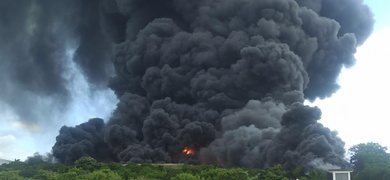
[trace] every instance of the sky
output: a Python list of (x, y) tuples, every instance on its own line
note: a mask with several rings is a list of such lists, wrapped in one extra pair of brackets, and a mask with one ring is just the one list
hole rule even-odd
[(390, 57), (387, 43), (390, 41), (390, 13), (386, 7), (390, 7), (390, 1), (384, 0), (366, 0), (365, 2), (370, 6), (374, 14), (375, 22), (374, 31), (369, 38), (358, 50), (355, 56), (357, 62), (353, 67), (343, 70), (339, 77), (339, 83), (341, 87), (332, 97), (322, 100), (317, 100), (313, 103), (308, 102), (306, 103), (318, 106), (322, 111), (322, 118), (320, 122), (329, 128), (338, 132), (340, 137), (346, 142), (346, 149), (356, 144), (370, 142), (375, 142), (390, 148), (390, 142), (388, 138), (390, 135), (387, 124), (390, 119), (388, 114), (390, 95), (390, 86), (389, 82), (390, 72)]
[[(390, 134), (387, 128), (386, 124), (388, 117), (386, 112), (390, 98), (389, 92), (390, 87), (387, 83), (386, 78), (390, 77), (390, 73), (388, 70), (390, 65), (388, 51), (386, 43), (390, 41), (390, 12), (385, 8), (390, 6), (390, 1), (386, 0), (364, 0), (372, 9), (375, 15), (376, 22), (374, 31), (369, 39), (359, 48), (355, 56), (357, 60), (356, 65), (349, 69), (344, 69), (339, 78), (340, 90), (331, 97), (324, 100), (317, 100), (313, 103), (307, 102), (307, 104), (318, 106), (322, 111), (322, 119), (319, 121), (331, 129), (337, 131), (339, 135), (346, 143), (346, 148), (359, 143), (363, 143), (373, 141), (390, 148), (390, 142), (386, 139)], [(0, 101), (0, 112), (2, 116), (0, 120), (0, 158), (9, 160), (20, 159), (24, 160), (27, 156), (31, 156), (35, 152), (39, 152), (43, 154), (50, 151), (59, 129), (62, 125), (73, 126), (85, 122), (88, 118), (99, 117), (107, 119), (114, 108), (117, 101), (112, 91), (108, 90), (95, 91), (88, 84), (79, 71), (75, 70), (71, 76), (76, 78), (74, 82), (78, 86), (73, 86), (72, 103), (68, 109), (52, 110), (67, 113), (55, 113), (55, 115), (63, 114), (50, 129), (43, 129), (39, 126), (30, 126), (19, 123), (17, 114), (11, 111), (9, 105)], [(53, 103), (41, 99), (40, 103), (47, 104)], [(69, 57), (75, 52), (69, 51)]]
[[(45, 114), (52, 118), (56, 118), (51, 126), (35, 125), (30, 126), (22, 123), (19, 119), (20, 117), (15, 113), (11, 109), (7, 104), (0, 102), (0, 106), (2, 118), (0, 124), (0, 159), (12, 160), (17, 159), (25, 160), (28, 156), (32, 156), (36, 152), (43, 154), (51, 151), (51, 147), (55, 144), (55, 138), (58, 134), (59, 129), (64, 125), (69, 126), (75, 126), (91, 118), (99, 117), (100, 118), (108, 119), (117, 102), (117, 100), (114, 94), (111, 90), (94, 90), (86, 81), (85, 77), (76, 69), (72, 75), (77, 78), (73, 81), (75, 85), (73, 86), (71, 91), (72, 100), (67, 109), (48, 109), (49, 113)], [(56, 102), (51, 102), (46, 99), (42, 99), (43, 107), (49, 107)], [(50, 127), (50, 129), (45, 129), (45, 127)]]

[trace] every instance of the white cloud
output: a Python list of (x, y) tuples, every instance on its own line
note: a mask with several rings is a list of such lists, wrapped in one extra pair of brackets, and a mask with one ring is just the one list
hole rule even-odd
[(389, 81), (390, 75), (390, 57), (389, 50), (387, 45), (390, 41), (390, 27), (386, 27), (371, 35), (364, 45), (359, 48), (355, 56), (357, 60), (357, 64), (350, 69), (343, 70), (343, 73), (340, 75), (339, 82), (342, 88), (330, 98), (320, 101), (316, 101), (314, 104), (320, 107), (323, 113), (321, 122), (332, 129), (337, 130), (341, 138), (347, 143), (347, 147), (360, 143), (372, 141), (388, 147), (390, 147), (390, 143), (388, 139), (390, 132), (387, 127), (387, 123), (390, 119), (388, 114), (390, 98), (390, 85)]
[(15, 136), (11, 135), (3, 135), (5, 136), (0, 136), (0, 158), (10, 160), (15, 157), (12, 155), (15, 154), (15, 150), (18, 149), (19, 149), (17, 143), (17, 139)]
[[(0, 136), (0, 144), (5, 147), (7, 147), (7, 146), (16, 142), (16, 137), (12, 135), (6, 135), (4, 136)], [(5, 148), (0, 148), (3, 149)]]

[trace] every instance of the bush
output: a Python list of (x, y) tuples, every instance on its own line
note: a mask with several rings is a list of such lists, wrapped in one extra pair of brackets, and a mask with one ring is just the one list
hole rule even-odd
[(38, 168), (36, 167), (31, 166), (27, 166), (27, 167), (20, 169), (19, 175), (22, 177), (27, 178), (33, 178), (38, 172)]
[(81, 158), (75, 161), (75, 167), (88, 171), (92, 172), (93, 171), (96, 169), (98, 169), (99, 166), (96, 159), (93, 159), (95, 158), (84, 156), (86, 157), (81, 157)]
[(276, 165), (272, 167), (267, 169), (261, 170), (258, 176), (258, 179), (261, 180), (288, 180), (287, 176), (287, 172), (284, 169), (282, 165)]
[(200, 180), (200, 178), (201, 177), (197, 176), (187, 173), (181, 173), (176, 176), (170, 179), (173, 180)]
[(143, 167), (138, 174), (138, 176), (143, 176), (147, 178), (156, 179), (160, 179), (164, 178), (165, 174), (166, 176), (166, 171), (162, 170), (158, 170), (155, 168), (149, 167), (145, 166), (147, 167)]
[(240, 180), (247, 179), (249, 178), (248, 173), (244, 170), (240, 168), (231, 169), (215, 168), (216, 169), (212, 169), (201, 172), (201, 177), (207, 180), (223, 180), (227, 179), (234, 180)]
[(137, 177), (137, 172), (132, 170), (133, 169), (129, 167), (131, 166), (125, 166), (119, 163), (111, 163), (107, 165), (108, 168), (115, 172), (119, 175), (124, 179), (132, 179), (136, 177)]
[(75, 167), (72, 167), (74, 168), (69, 169), (69, 171), (65, 173), (60, 174), (58, 177), (59, 180), (66, 180), (75, 179), (79, 179), (81, 178), (77, 178), (81, 176), (88, 173), (86, 171)]
[(19, 171), (3, 171), (1, 172), (0, 173), (0, 180), (23, 180), (24, 178), (19, 175)]
[(34, 177), (34, 179), (45, 180), (56, 180), (58, 177), (57, 178), (58, 174), (51, 171), (50, 171), (39, 169), (37, 173)]
[(81, 178), (78, 179), (93, 180), (122, 180), (122, 177), (116, 173), (112, 171), (109, 169), (103, 169), (96, 171), (86, 174)]
[[(165, 178), (164, 176), (163, 180), (169, 180), (178, 175), (182, 173), (184, 173), (180, 167), (166, 167), (165, 169), (166, 173)], [(186, 174), (190, 174), (192, 173), (188, 173)]]

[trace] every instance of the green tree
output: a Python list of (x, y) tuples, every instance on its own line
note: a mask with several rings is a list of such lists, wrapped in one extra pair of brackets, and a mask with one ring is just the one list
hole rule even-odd
[(224, 179), (237, 180), (248, 179), (248, 173), (244, 170), (240, 168), (229, 169), (221, 168), (216, 168), (207, 170), (201, 172), (200, 175), (203, 179), (210, 180), (226, 180)]
[(75, 167), (88, 171), (92, 172), (93, 171), (99, 168), (99, 164), (98, 164), (96, 159), (95, 159), (91, 157), (85, 156), (75, 161)]
[(227, 173), (227, 169), (219, 168), (214, 168), (216, 169), (211, 169), (200, 172), (202, 173), (200, 174), (203, 179), (208, 180), (220, 180), (227, 179), (229, 177)]
[(326, 180), (327, 178), (327, 172), (322, 171), (317, 169), (315, 169), (311, 170), (308, 174), (309, 175), (299, 177), (299, 180)]
[(53, 164), (51, 163), (44, 163), (46, 164), (42, 166), (41, 169), (57, 173), (62, 173), (69, 172), (67, 171), (71, 168), (70, 167), (64, 164), (58, 163)]
[(94, 171), (90, 173), (86, 174), (85, 174), (81, 177), (79, 177), (79, 179), (92, 180), (122, 180), (123, 178), (121, 176), (114, 172), (109, 169), (99, 169), (101, 170)]
[(167, 172), (164, 178), (162, 179), (165, 180), (169, 180), (173, 178), (182, 173), (190, 174), (194, 174), (193, 173), (187, 172), (182, 171), (182, 167), (170, 166), (171, 167), (166, 167), (165, 170)]
[(287, 176), (288, 174), (284, 169), (282, 165), (279, 164), (267, 169), (261, 170), (259, 176), (258, 174), (258, 179), (261, 180), (288, 180)]
[(162, 169), (157, 169), (158, 167), (149, 166), (145, 166), (139, 171), (138, 176), (141, 176), (152, 179), (163, 179), (166, 174), (166, 171)]
[(229, 169), (228, 172), (229, 177), (232, 179), (248, 179), (249, 176), (247, 171), (241, 168), (232, 168), (234, 169)]
[(32, 166), (27, 166), (25, 167), (17, 170), (21, 170), (20, 171), (19, 175), (25, 178), (33, 178), (38, 172), (38, 167)]
[(387, 147), (381, 146), (381, 145), (377, 143), (370, 142), (368, 143), (362, 143), (354, 146), (349, 149), (349, 153), (351, 154), (350, 162), (354, 167), (355, 171), (360, 171), (364, 169), (365, 163), (372, 163), (372, 161), (377, 161), (377, 160), (381, 161), (381, 158), (385, 158), (384, 160), (388, 158), (388, 154), (386, 153), (387, 149)]
[(378, 180), (385, 179), (390, 179), (390, 155), (386, 152), (387, 148), (377, 143), (370, 142), (368, 143), (362, 143), (354, 146), (349, 149), (351, 155), (350, 162), (353, 166), (354, 171), (352, 174), (353, 179), (359, 180), (362, 179), (374, 179)]
[(23, 162), (22, 162), (18, 159), (14, 161), (7, 164), (6, 162), (6, 164), (2, 164), (0, 167), (0, 171), (13, 170), (19, 169), (19, 170), (24, 168), (27, 167), (27, 164)]
[(289, 176), (294, 179), (296, 179), (300, 177), (304, 174), (303, 172), (303, 168), (298, 166), (296, 167), (292, 170), (289, 172)]
[(19, 175), (19, 171), (1, 171), (0, 174), (0, 180), (23, 180), (26, 178), (24, 178)]
[(189, 173), (181, 173), (176, 176), (170, 179), (175, 180), (201, 180), (199, 176), (196, 176)]
[(369, 167), (365, 167), (363, 170), (356, 174), (353, 174), (353, 179), (360, 180), (374, 179), (377, 180), (386, 180), (390, 179), (390, 170), (388, 166), (386, 167), (385, 167), (378, 165), (370, 165)]
[(129, 166), (125, 166), (119, 163), (110, 163), (106, 166), (110, 169), (118, 174), (124, 179), (132, 179), (136, 177), (137, 177), (137, 172), (132, 170)]
[(58, 179), (61, 180), (68, 180), (79, 179), (83, 179), (79, 177), (81, 177), (88, 173), (87, 171), (74, 167), (73, 167), (71, 168), (70, 168), (68, 172), (62, 173), (58, 175)]
[(34, 177), (34, 179), (45, 180), (56, 180), (58, 177), (57, 178), (58, 174), (56, 173), (51, 171), (40, 169), (39, 169), (37, 173)]

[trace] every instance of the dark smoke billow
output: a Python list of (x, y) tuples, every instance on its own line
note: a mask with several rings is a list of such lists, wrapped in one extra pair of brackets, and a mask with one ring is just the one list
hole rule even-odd
[[(120, 101), (106, 125), (101, 119), (94, 119), (75, 127), (62, 127), (52, 150), (53, 154), (60, 162), (71, 163), (81, 156), (88, 155), (103, 161), (138, 162), (177, 162), (219, 164), (224, 166), (267, 167), (277, 164), (290, 168), (300, 165), (307, 168), (329, 164), (344, 167), (348, 165), (344, 158), (344, 142), (332, 131), (320, 124), (321, 112), (318, 108), (303, 105), (304, 99), (329, 98), (338, 88), (336, 79), (343, 67), (349, 67), (354, 64), (354, 54), (358, 45), (362, 44), (372, 31), (373, 19), (368, 7), (359, 0), (202, 0), (197, 1), (169, 0), (164, 1), (144, 0), (106, 0), (100, 2), (100, 26), (114, 44), (112, 59), (116, 73), (109, 85)], [(189, 157), (181, 152), (186, 147), (195, 148), (196, 154)], [(87, 51), (92, 42), (85, 42)]]

